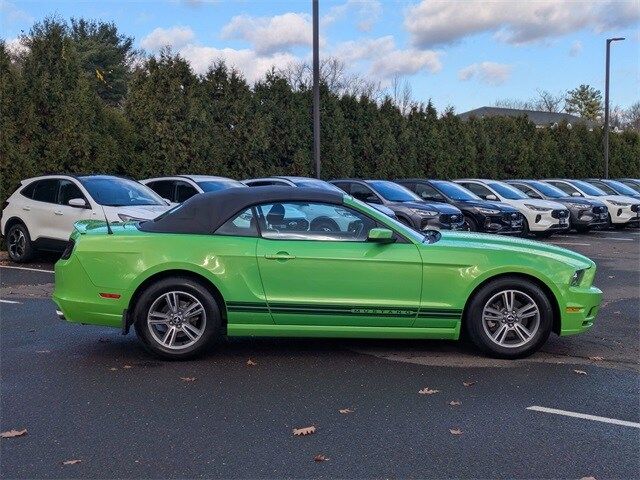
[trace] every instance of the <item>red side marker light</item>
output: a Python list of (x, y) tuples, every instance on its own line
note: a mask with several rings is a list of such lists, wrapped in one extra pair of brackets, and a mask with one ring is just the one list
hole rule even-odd
[(110, 299), (118, 299), (122, 296), (120, 294), (112, 293), (99, 293), (100, 297)]

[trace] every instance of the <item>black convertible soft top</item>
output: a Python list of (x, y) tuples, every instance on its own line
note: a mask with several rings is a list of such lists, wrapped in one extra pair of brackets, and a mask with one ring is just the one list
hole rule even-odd
[(164, 233), (199, 234), (209, 234), (214, 232), (230, 218), (252, 206), (260, 204), (292, 202), (318, 202), (329, 203), (338, 205), (342, 204), (344, 195), (325, 189), (276, 186), (262, 186), (260, 187), (234, 188), (195, 195), (177, 207), (153, 220), (142, 222), (137, 227), (142, 231)]

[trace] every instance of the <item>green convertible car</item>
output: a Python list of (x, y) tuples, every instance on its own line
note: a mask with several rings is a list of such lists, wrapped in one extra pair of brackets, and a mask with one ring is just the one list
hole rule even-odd
[(143, 343), (151, 351), (167, 358), (185, 358), (199, 353), (221, 336), (264, 336), (435, 339), (458, 339), (463, 331), (479, 348), (496, 357), (515, 358), (532, 354), (546, 341), (551, 331), (561, 335), (577, 334), (591, 328), (601, 301), (601, 291), (592, 286), (596, 264), (578, 253), (541, 243), (482, 234), (438, 232), (416, 232), (350, 196), (324, 190), (274, 187), (247, 188), (200, 194), (151, 221), (113, 224), (91, 221), (77, 223), (66, 250), (56, 265), (54, 300), (59, 308), (58, 315), (71, 322), (118, 327), (126, 334), (132, 325)]

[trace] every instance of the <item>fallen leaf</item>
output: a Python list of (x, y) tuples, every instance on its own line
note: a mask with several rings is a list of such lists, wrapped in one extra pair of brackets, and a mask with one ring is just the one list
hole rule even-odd
[(315, 433), (316, 429), (315, 426), (308, 426), (310, 427), (305, 427), (297, 429), (295, 427), (293, 430), (293, 435), (296, 436), (302, 436), (309, 435)]
[(0, 437), (3, 438), (11, 438), (21, 436), (27, 434), (27, 429), (19, 430), (12, 430), (14, 429), (0, 433)]
[(196, 380), (196, 378), (194, 377), (180, 377), (181, 380), (187, 382), (192, 382)]
[(463, 403), (462, 402), (457, 400), (453, 400), (449, 402), (448, 401), (448, 405), (453, 406), (459, 406)]
[(319, 462), (328, 461), (329, 459), (329, 458), (322, 454), (319, 454), (314, 456), (314, 460), (315, 462)]
[(347, 414), (355, 412), (351, 409), (347, 408), (344, 409), (339, 409), (339, 413), (343, 414)]
[(620, 315), (621, 313), (621, 311), (614, 311), (613, 313), (616, 315)]
[(462, 435), (463, 433), (463, 432), (460, 428), (457, 428), (453, 429), (449, 429), (450, 433), (453, 435)]
[(36, 353), (43, 354), (51, 353), (50, 350), (40, 350), (36, 351)]
[(130, 369), (133, 367), (130, 365), (124, 365), (123, 368), (126, 369)]
[(610, 279), (612, 279), (616, 277), (612, 275), (611, 275), (607, 277)]
[(478, 382), (476, 381), (463, 381), (463, 386), (465, 387), (469, 387), (474, 385)]
[(431, 389), (428, 387), (426, 387), (418, 391), (419, 394), (426, 395), (431, 395), (437, 393), (441, 392), (440, 391), (436, 389)]
[(588, 358), (590, 359), (588, 360), (596, 361), (600, 361), (604, 360), (604, 357), (600, 356), (593, 356)]
[(76, 464), (81, 463), (81, 460), (79, 459), (70, 459), (72, 460), (67, 460), (62, 462), (64, 466), (65, 465), (72, 465)]
[(111, 371), (117, 371), (117, 368), (116, 367), (112, 367), (108, 369)]
[(596, 478), (592, 476), (588, 476), (590, 477), (583, 477), (579, 480), (596, 480)]
[(37, 331), (34, 329), (29, 329), (28, 331), (29, 333)]
[(257, 365), (257, 362), (255, 362), (251, 359), (250, 359), (245, 363), (249, 366), (253, 366)]
[(587, 372), (583, 370), (579, 370), (575, 369), (573, 371), (577, 374), (583, 375), (587, 375)]

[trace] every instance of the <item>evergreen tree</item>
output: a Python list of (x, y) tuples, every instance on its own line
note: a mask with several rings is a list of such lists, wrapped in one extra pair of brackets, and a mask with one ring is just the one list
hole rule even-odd
[(567, 113), (577, 114), (582, 117), (595, 121), (599, 119), (602, 115), (603, 108), (602, 95), (600, 91), (588, 85), (583, 84), (578, 87), (568, 92), (565, 104), (565, 109)]

